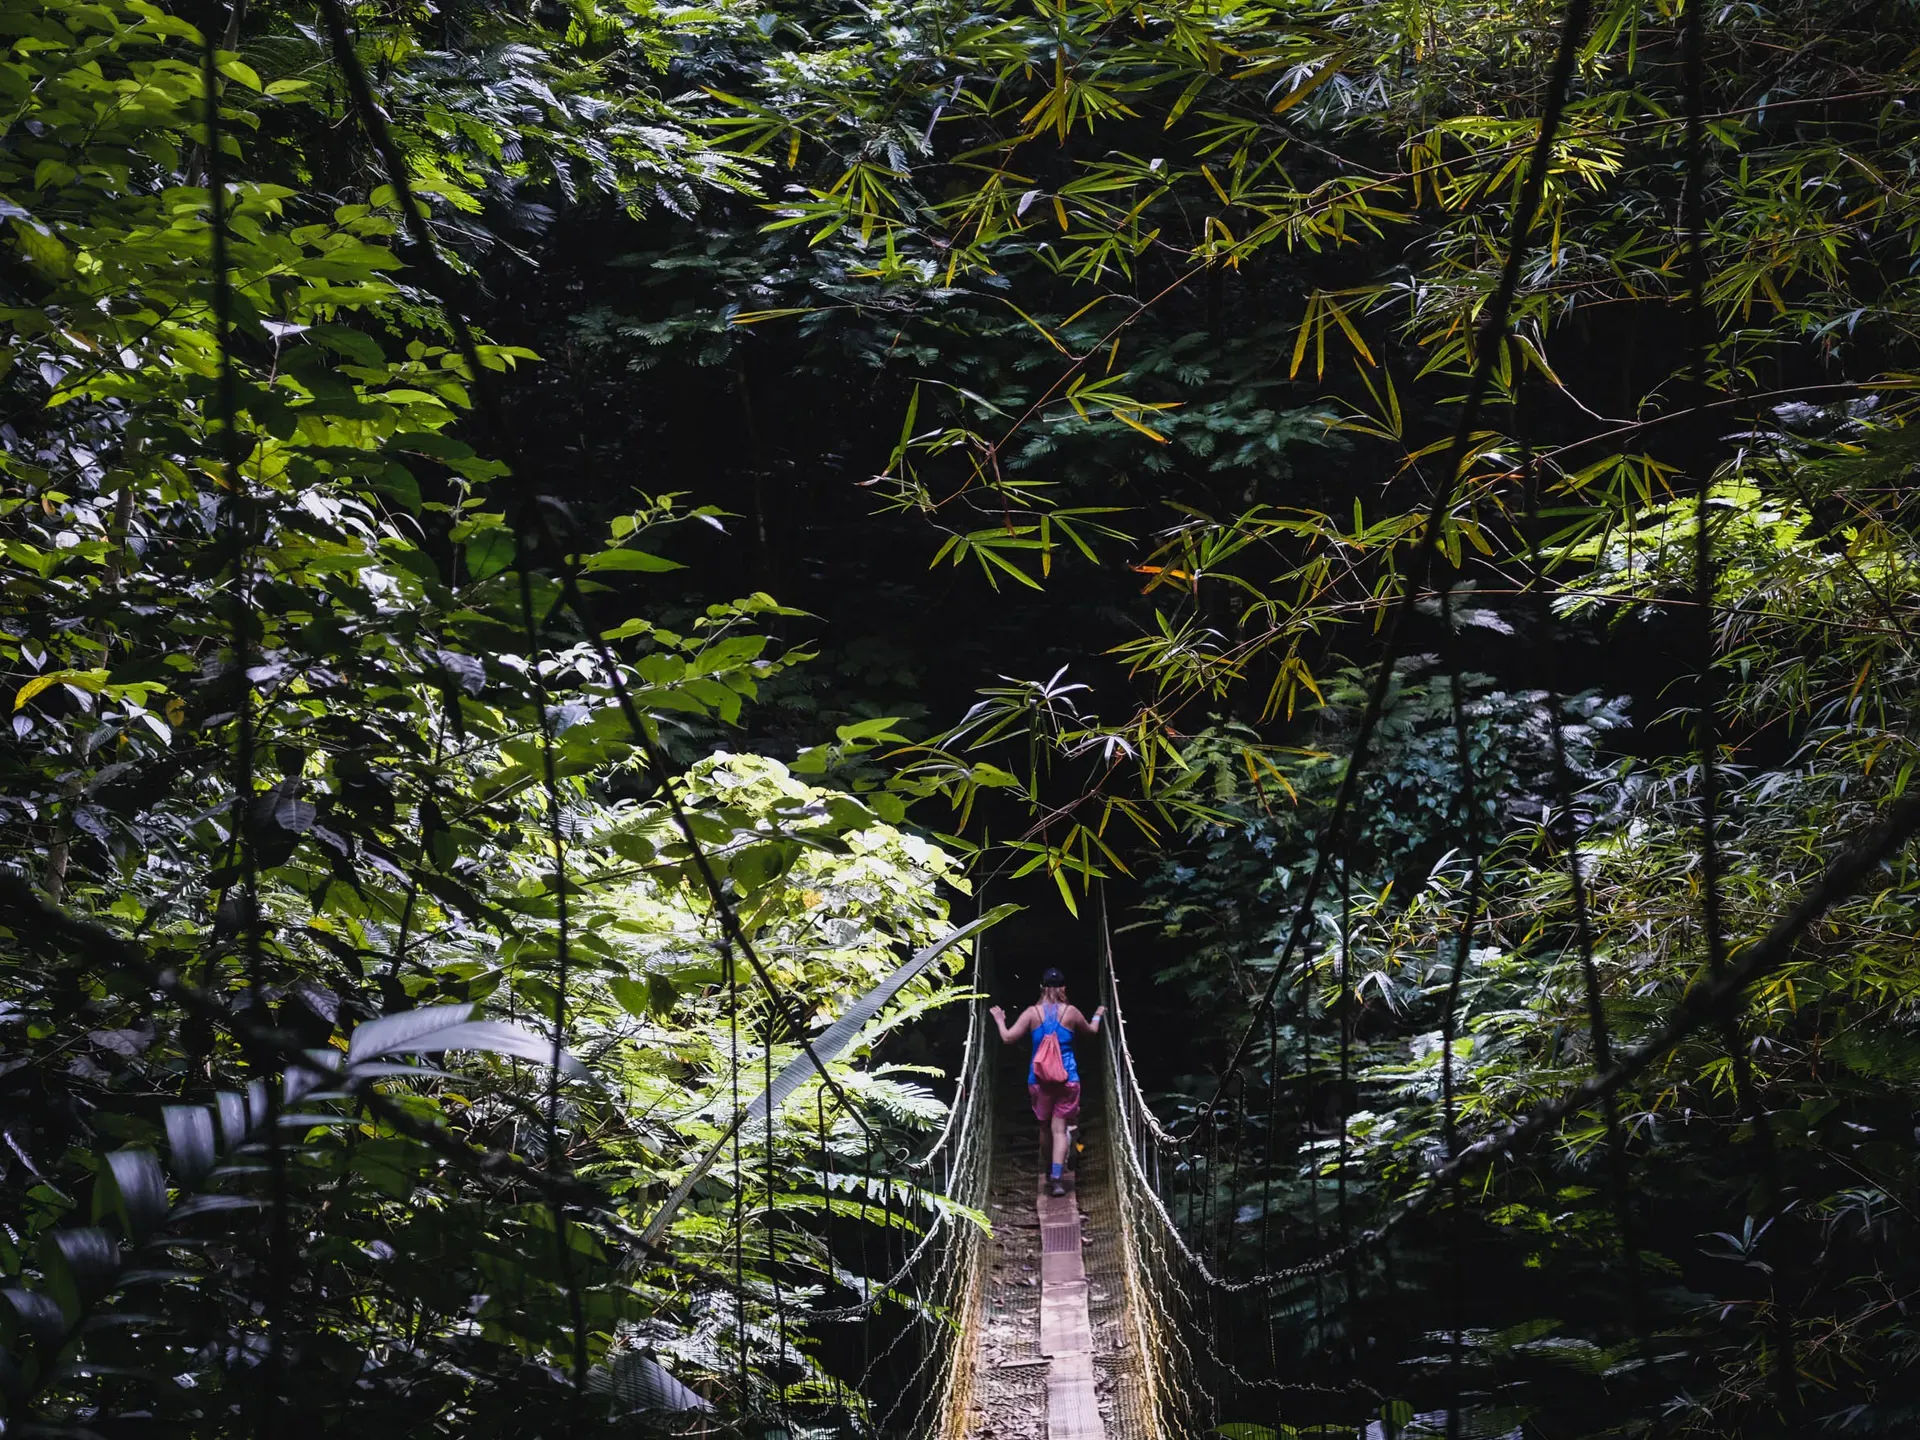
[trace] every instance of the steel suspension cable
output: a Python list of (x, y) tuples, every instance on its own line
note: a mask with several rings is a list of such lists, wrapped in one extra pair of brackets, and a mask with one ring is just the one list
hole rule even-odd
[[(1277, 1011), (1269, 1010), (1267, 1045), (1268, 1053), (1267, 1120), (1263, 1152), (1260, 1256), (1259, 1269), (1266, 1270), (1271, 1264), (1272, 1183), (1277, 1165), (1276, 1152), (1279, 1103), (1279, 1052)], [(1271, 1297), (1262, 1306), (1270, 1369), (1278, 1364), (1277, 1341)]]
[[(1358, 1300), (1357, 1277), (1353, 1262), (1348, 1180), (1350, 1153), (1349, 1098), (1356, 995), (1352, 979), (1352, 919), (1350, 853), (1343, 845), (1340, 872), (1340, 983), (1338, 1001), (1340, 1012), (1338, 1103), (1339, 1128), (1336, 1178), (1337, 1190), (1337, 1220), (1341, 1247), (1348, 1255), (1344, 1302), (1350, 1307)], [(1349, 1350), (1357, 1354), (1349, 1332)]]
[[(774, 1388), (771, 1398), (773, 1412), (777, 1417), (783, 1404), (784, 1323), (775, 1234), (776, 1177), (775, 1170), (776, 1128), (770, 1123), (765, 1131), (761, 1157), (762, 1206), (760, 1220), (765, 1233), (765, 1276), (769, 1297), (769, 1325), (773, 1341), (771, 1357), (762, 1379)], [(761, 1051), (761, 1085), (770, 1089), (773, 1073), (774, 1017), (769, 1014), (759, 1035)], [(748, 1185), (751, 1190), (753, 1177), (749, 1174)]]
[[(751, 1404), (751, 1398), (745, 1275), (745, 1181), (742, 1156), (742, 1139), (737, 1126), (732, 1134), (732, 1213), (730, 1225), (733, 1243), (735, 1328), (739, 1370), (740, 1413), (745, 1416)], [(728, 1001), (729, 1073), (733, 1113), (740, 1114), (739, 988), (734, 954), (729, 946), (723, 950), (724, 975)]]
[[(1319, 1165), (1314, 1122), (1314, 1018), (1313, 1011), (1315, 958), (1310, 955), (1303, 959), (1300, 980), (1299, 1023), (1302, 1054), (1300, 1124), (1301, 1146), (1306, 1158), (1304, 1169), (1307, 1187), (1308, 1228), (1314, 1250), (1322, 1249), (1324, 1242), (1319, 1187)], [(1313, 1311), (1312, 1348), (1317, 1353), (1325, 1344), (1325, 1292), (1322, 1275), (1317, 1271), (1312, 1277)]]
[[(833, 1162), (826, 1119), (825, 1100), (826, 1092), (823, 1086), (816, 1090), (816, 1142), (819, 1159), (821, 1190), (821, 1234), (822, 1268), (830, 1273), (833, 1250), (832, 1244), (833, 1194), (832, 1182)], [(843, 1408), (844, 1404), (837, 1372), (830, 1371), (834, 1409)]]
[[(869, 1259), (870, 1227), (868, 1212), (872, 1189), (874, 1153), (871, 1147), (866, 1147), (863, 1157), (864, 1162), (859, 1204), (859, 1225), (863, 1316), (872, 1314), (873, 1289), (871, 1279), (873, 1268)], [(866, 1377), (871, 1374), (874, 1363), (871, 1326), (864, 1323), (860, 1328), (862, 1351), (862, 1379), (855, 1389), (864, 1395)], [(882, 1269), (886, 1262), (883, 1234), (882, 1241)]]

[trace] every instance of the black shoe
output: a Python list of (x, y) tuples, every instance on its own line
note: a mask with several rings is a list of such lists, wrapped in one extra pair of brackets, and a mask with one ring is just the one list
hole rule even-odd
[(1062, 1178), (1053, 1178), (1050, 1183), (1049, 1194), (1054, 1197), (1063, 1197), (1066, 1193), (1066, 1187)]

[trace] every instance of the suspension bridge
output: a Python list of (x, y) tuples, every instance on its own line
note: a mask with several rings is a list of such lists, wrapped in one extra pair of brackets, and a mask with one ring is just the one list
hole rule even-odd
[[(1588, 5), (1570, 4), (1525, 185), (1514, 209), (1504, 279), (1483, 310), (1476, 371), (1426, 518), (1381, 631), (1375, 678), (1291, 928), (1212, 1094), (1173, 1125), (1158, 1114), (1137, 1072), (1103, 898), (1082, 968), (1094, 973), (1111, 1022), (1087, 1050), (1090, 1084), (1076, 1184), (1065, 1198), (1042, 1194), (1030, 1120), (984, 1013), (994, 974), (989, 940), (975, 947), (970, 1016), (945, 1124), (919, 1154), (868, 1132), (851, 1170), (834, 1127), (868, 1128), (832, 1067), (835, 1058), (904, 986), (983, 925), (977, 920), (918, 953), (817, 1035), (796, 1018), (744, 935), (675, 795), (667, 765), (569, 571), (554, 575), (562, 602), (577, 612), (647, 766), (656, 774), (712, 893), (732, 1002), (734, 1081), (760, 1067), (760, 1087), (635, 1235), (602, 1221), (599, 1240), (641, 1264), (684, 1273), (690, 1291), (712, 1300), (701, 1322), (731, 1337), (738, 1387), (701, 1394), (640, 1348), (625, 1349), (573, 1378), (680, 1432), (896, 1437), (900, 1440), (1189, 1440), (1234, 1425), (1274, 1431), (1302, 1409), (1337, 1403), (1358, 1417), (1378, 1395), (1331, 1391), (1276, 1348), (1277, 1317), (1350, 1305), (1397, 1230), (1448, 1203), (1466, 1179), (1512, 1160), (1580, 1115), (1597, 1114), (1625, 1167), (1612, 1098), (1692, 1035), (1732, 1025), (1747, 988), (1784, 962), (1811, 924), (1861, 886), (1920, 829), (1920, 794), (1893, 801), (1873, 826), (1839, 845), (1818, 881), (1784, 902), (1774, 925), (1736, 947), (1721, 930), (1716, 885), (1712, 706), (1701, 707), (1704, 977), (1631, 1048), (1616, 1048), (1595, 1004), (1591, 1072), (1491, 1133), (1463, 1134), (1452, 1099), (1460, 979), (1479, 919), (1480, 861), (1472, 764), (1457, 767), (1471, 876), (1458, 925), (1439, 1056), (1446, 1120), (1431, 1165), (1362, 1231), (1342, 1215), (1275, 1224), (1270, 1165), (1243, 1168), (1242, 1151), (1276, 1124), (1278, 1006), (1319, 944), (1317, 900), (1337, 875), (1343, 891), (1350, 812), (1413, 613), (1432, 592), (1436, 557), (1503, 346)], [(352, 1091), (377, 1118), (466, 1166), (483, 1163), (467, 1146), (417, 1122), (372, 1087), (396, 1058), (456, 1048), (482, 1028), (415, 1011), (362, 1025), (343, 1058), (286, 1048), (279, 1034), (190, 986), (122, 935), (64, 914), (8, 878), (0, 898), (39, 928), (39, 940), (95, 952), (280, 1066), (281, 1080), (165, 1111), (170, 1170), (144, 1150), (108, 1157), (112, 1189), (134, 1233), (162, 1227), (217, 1157), (276, 1147), (281, 1114), (319, 1094)], [(671, 1222), (721, 1168), (743, 1208), (760, 1158), (768, 1163), (764, 1215), (736, 1228), (731, 1274), (685, 1265), (666, 1242)], [(334, 0), (321, 6), (354, 110), (382, 158), (427, 277), (444, 294), (454, 289)], [(1444, 1409), (1349, 1420), (1343, 1434), (1460, 1434), (1459, 1329), (1442, 1342)], [(771, 1156), (809, 1144), (800, 1096), (814, 1106), (818, 1219), (782, 1213), (776, 1202)], [(1591, 974), (1574, 809), (1562, 764), (1548, 828), (1568, 863), (1576, 949)], [(561, 1241), (599, 1199), (564, 1176), (494, 1164), (549, 1202)], [(238, 443), (227, 347), (223, 209), (213, 202), (223, 443)], [(113, 1279), (119, 1260), (98, 1226), (76, 1226), (54, 1243), (72, 1270)], [(495, 440), (508, 441), (466, 322), (447, 312)], [(1711, 627), (1715, 592), (1709, 528), (1702, 522), (1696, 612)], [(59, 1340), (74, 1322), (30, 1295), (13, 1308)], [(763, 1037), (740, 1036), (743, 993), (764, 988)], [(215, 167), (220, 108), (209, 59), (207, 101)], [(776, 1070), (776, 1038), (803, 1052)], [(544, 535), (544, 553), (566, 555), (561, 536)], [(533, 505), (530, 532), (554, 523)], [(1686, 248), (1701, 250), (1697, 218)]]
[[(1079, 970), (1094, 975), (1110, 1016), (1099, 1037), (1084, 1044), (1085, 1106), (1067, 1195), (1050, 1196), (1025, 1093), (1026, 1053), (1002, 1054), (987, 1014), (994, 976), (989, 937), (977, 939), (968, 1025), (947, 1122), (926, 1152), (904, 1164), (937, 1198), (925, 1229), (885, 1221), (878, 1230), (885, 1255), (864, 1254), (863, 1263), (887, 1278), (845, 1277), (860, 1295), (856, 1304), (775, 1317), (783, 1338), (811, 1332), (819, 1354), (860, 1355), (857, 1379), (783, 1388), (773, 1403), (790, 1431), (851, 1422), (856, 1432), (947, 1440), (1130, 1440), (1203, 1434), (1218, 1424), (1219, 1407), (1205, 1377), (1237, 1374), (1210, 1335), (1209, 1285), (1221, 1288), (1186, 1238), (1174, 1210), (1202, 1216), (1201, 1229), (1233, 1198), (1202, 1204), (1219, 1181), (1194, 1147), (1171, 1136), (1156, 1120), (1134, 1069), (1102, 895), (1095, 941)], [(763, 1118), (794, 1092), (813, 1064), (804, 1056), (741, 1113)], [(656, 1405), (704, 1411), (698, 1396), (658, 1375), (640, 1394)], [(709, 1167), (703, 1162), (663, 1206), (646, 1238), (651, 1242)], [(890, 993), (972, 925), (907, 961), (883, 989)], [(850, 1034), (886, 997), (868, 996), (835, 1031)], [(815, 1047), (829, 1063), (840, 1044), (831, 1031)], [(830, 1338), (840, 1324), (859, 1332), (851, 1345)]]
[[(781, 1392), (787, 1433), (863, 1434), (919, 1440), (1193, 1440), (1216, 1433), (1268, 1440), (1302, 1412), (1363, 1417), (1314, 1432), (1376, 1440), (1464, 1434), (1457, 1357), (1440, 1387), (1447, 1404), (1422, 1413), (1359, 1382), (1330, 1386), (1284, 1354), (1275, 1337), (1280, 1319), (1309, 1311), (1328, 1326), (1371, 1285), (1393, 1294), (1390, 1249), (1397, 1232), (1454, 1197), (1463, 1177), (1516, 1159), (1574, 1117), (1597, 1110), (1612, 1123), (1608, 1099), (1694, 1033), (1719, 1026), (1754, 981), (1782, 962), (1803, 930), (1920, 830), (1920, 799), (1908, 798), (1836, 856), (1822, 877), (1633, 1049), (1598, 1048), (1594, 1071), (1502, 1128), (1472, 1140), (1453, 1136), (1425, 1175), (1363, 1231), (1340, 1214), (1275, 1220), (1272, 1165), (1243, 1165), (1243, 1153), (1299, 1117), (1284, 1093), (1276, 1004), (1302, 921), (1214, 1094), (1176, 1126), (1159, 1118), (1137, 1072), (1103, 891), (1080, 972), (1094, 974), (1109, 1020), (1082, 1056), (1087, 1093), (1075, 1182), (1064, 1198), (1048, 1195), (1024, 1091), (1025, 1055), (1001, 1056), (986, 1009), (995, 980), (990, 935), (976, 942), (968, 1032), (947, 1123), (926, 1153), (910, 1164), (939, 1197), (931, 1226), (882, 1229), (898, 1258), (883, 1282), (853, 1278), (859, 1303), (794, 1319), (795, 1326), (848, 1322), (860, 1331), (858, 1381), (812, 1387), (824, 1430), (795, 1421), (802, 1390)], [(1345, 1188), (1345, 1115), (1338, 1161), (1320, 1166)], [(1464, 1345), (1458, 1329), (1440, 1345), (1458, 1357)]]

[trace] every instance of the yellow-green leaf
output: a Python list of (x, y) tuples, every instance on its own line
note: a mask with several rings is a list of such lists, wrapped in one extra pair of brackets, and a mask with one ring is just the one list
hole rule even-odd
[(107, 669), (84, 670), (66, 670), (53, 672), (35, 677), (24, 684), (17, 693), (13, 708), (17, 712), (37, 696), (55, 685), (64, 684), (93, 693), (98, 693), (107, 681)]
[(679, 563), (640, 550), (628, 548), (617, 548), (600, 552), (587, 560), (584, 568), (590, 571), (613, 571), (657, 573), (686, 568)]

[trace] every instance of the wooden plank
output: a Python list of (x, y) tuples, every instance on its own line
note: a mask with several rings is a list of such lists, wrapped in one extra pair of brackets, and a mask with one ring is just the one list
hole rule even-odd
[(1049, 1373), (1047, 1389), (1048, 1407), (1047, 1440), (1105, 1440), (1105, 1427), (1099, 1408), (1093, 1367), (1090, 1355), (1083, 1352), (1057, 1357)]
[(1047, 1440), (1106, 1440), (1092, 1361), (1093, 1347), (1079, 1205), (1076, 1195), (1052, 1196), (1043, 1178), (1036, 1193), (1036, 1209), (1041, 1229), (1041, 1353), (1051, 1358), (1047, 1387)]
[(1041, 1257), (1041, 1284), (1048, 1287), (1086, 1281), (1086, 1276), (1083, 1253), (1077, 1247), (1069, 1253), (1043, 1253)]
[(1041, 1304), (1041, 1353), (1050, 1356), (1091, 1352), (1092, 1342), (1085, 1281), (1066, 1281), (1043, 1290)]
[(1042, 1253), (1078, 1253), (1082, 1247), (1082, 1235), (1077, 1221), (1047, 1221), (1040, 1228)]
[(1042, 1224), (1072, 1222), (1077, 1228), (1079, 1221), (1079, 1211), (1076, 1197), (1071, 1193), (1057, 1197), (1048, 1194), (1043, 1180), (1037, 1198), (1037, 1210)]

